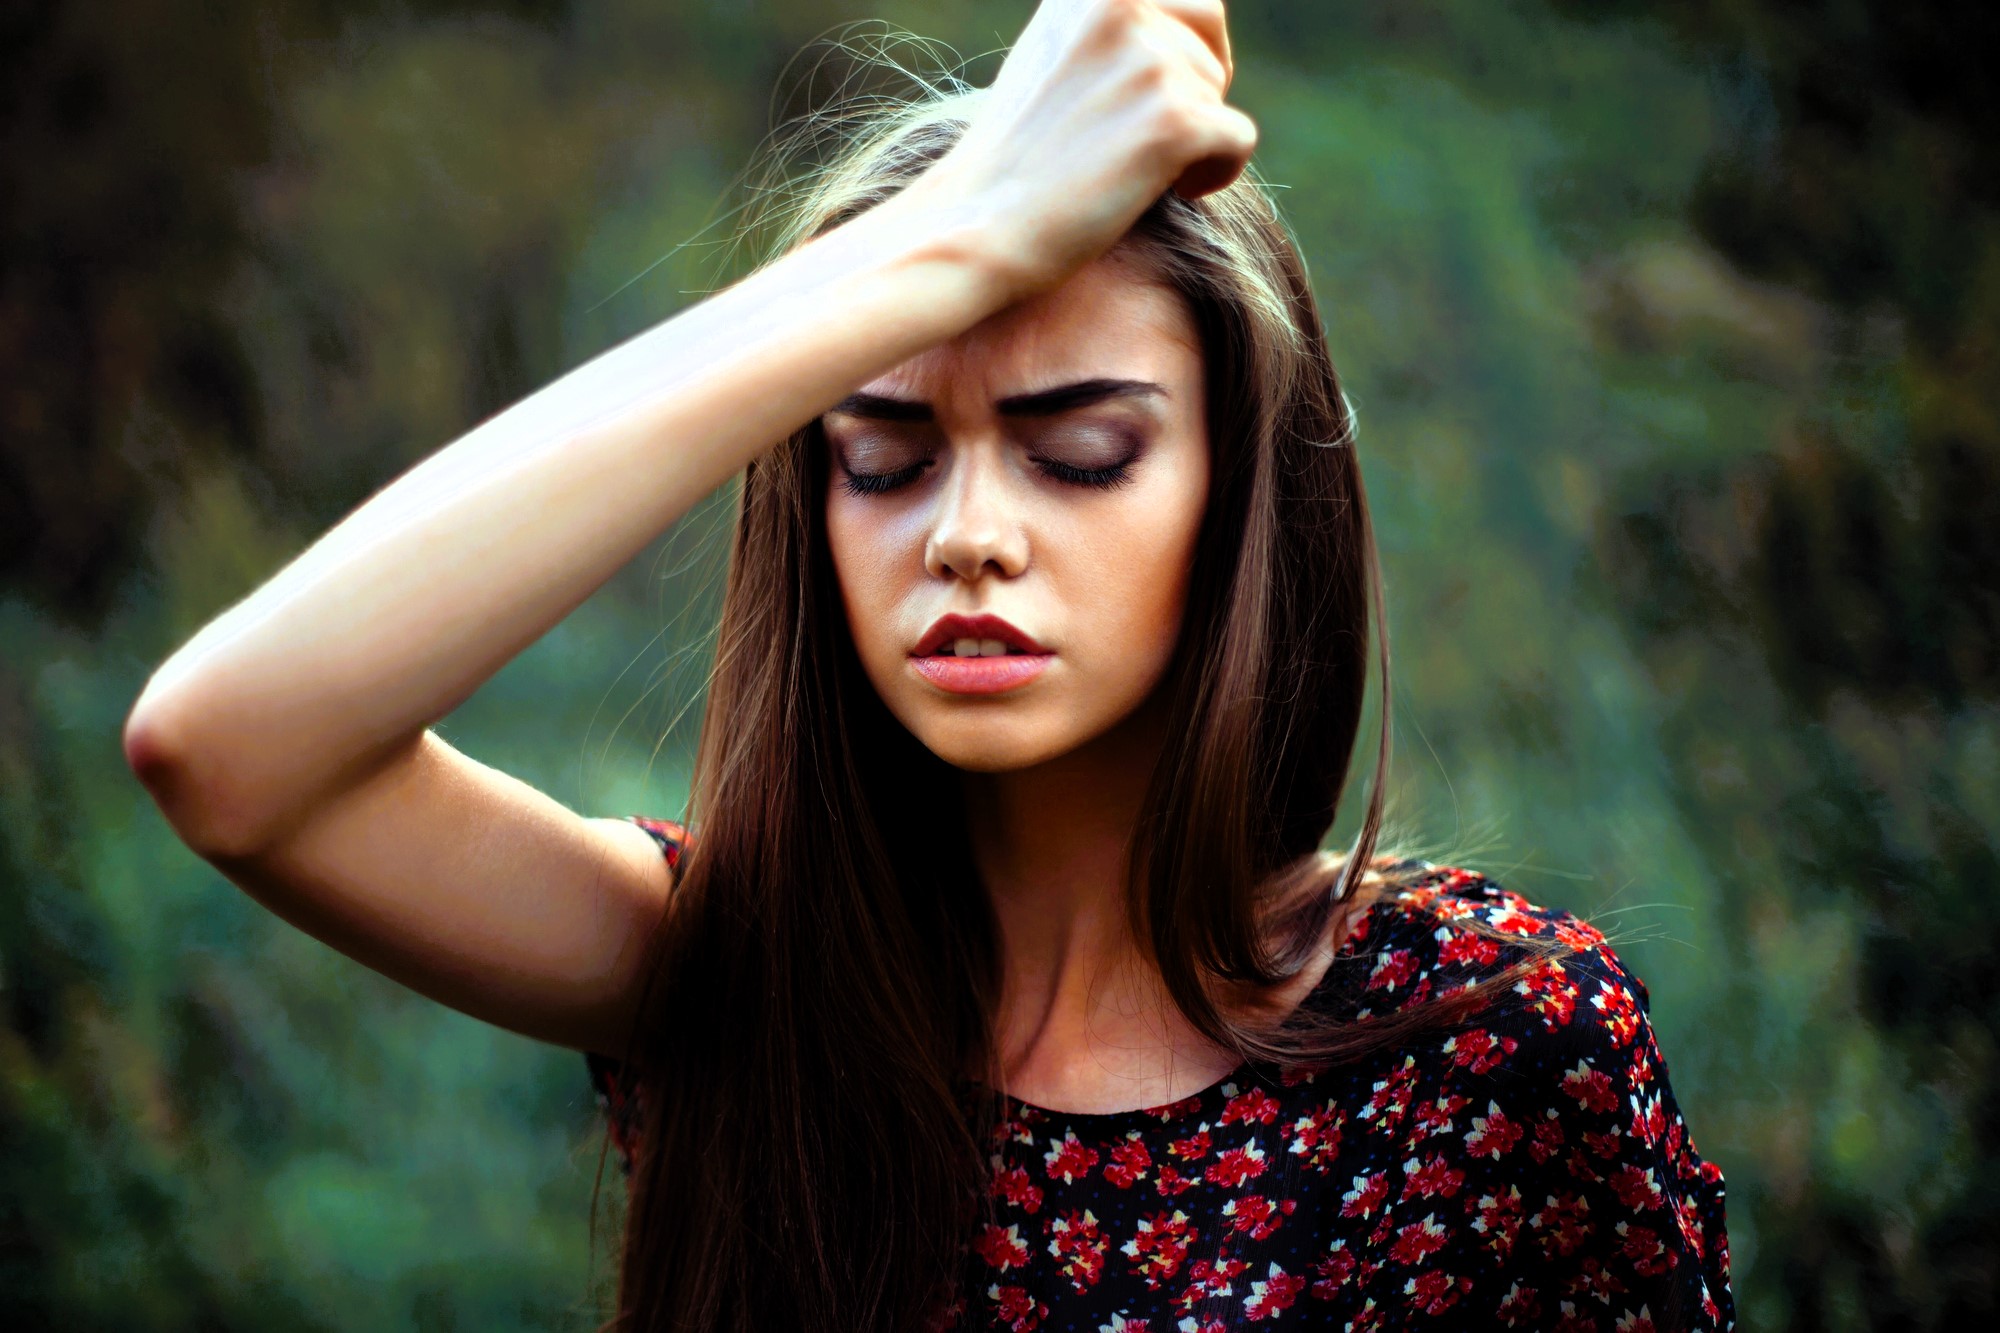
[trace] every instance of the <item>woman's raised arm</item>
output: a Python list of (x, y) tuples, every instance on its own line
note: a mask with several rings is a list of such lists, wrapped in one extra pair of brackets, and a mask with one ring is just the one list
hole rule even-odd
[(159, 668), (132, 709), (124, 737), (129, 761), (184, 841), (269, 907), (343, 951), (436, 998), (504, 1026), (585, 1048), (618, 1034), (644, 934), (666, 901), (667, 873), (647, 835), (622, 821), (583, 819), (526, 786), (454, 752), (427, 729), (571, 610), (714, 487), (863, 381), (1062, 277), (1113, 243), (1155, 196), (1186, 174), (1213, 189), (1247, 160), (1254, 132), (1221, 98), (1228, 79), (1220, 0), (1075, 0), (1039, 10), (959, 146), (902, 194), (696, 306), (581, 366), (427, 458), (358, 508), (249, 597), (217, 618)]

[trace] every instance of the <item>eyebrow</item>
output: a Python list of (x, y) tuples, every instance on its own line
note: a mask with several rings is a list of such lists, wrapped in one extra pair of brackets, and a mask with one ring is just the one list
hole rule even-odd
[[(1014, 417), (1039, 417), (1050, 416), (1112, 400), (1169, 396), (1165, 388), (1157, 383), (1125, 379), (1097, 378), (997, 400), (996, 408), (1000, 415)], [(931, 405), (925, 401), (855, 392), (828, 409), (830, 413), (874, 420), (926, 423), (934, 418)]]

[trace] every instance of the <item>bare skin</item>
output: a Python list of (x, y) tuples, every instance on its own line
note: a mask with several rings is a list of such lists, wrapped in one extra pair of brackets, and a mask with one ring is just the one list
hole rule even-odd
[[(977, 865), (1001, 921), (1005, 972), (996, 1029), (1007, 1090), (1037, 1105), (1081, 1112), (1160, 1104), (1206, 1086), (1235, 1063), (1192, 1029), (1163, 994), (1124, 913), (1125, 851), (1162, 738), (1156, 691), (1174, 650), (1210, 474), (1202, 357), (1192, 320), (1179, 298), (1113, 251), (1052, 289), (873, 379), (823, 421), (832, 460), (827, 532), (858, 654), (871, 682), (897, 718), (932, 751), (962, 771)], [(1047, 650), (1051, 663), (1029, 683), (999, 694), (968, 695), (935, 686), (911, 664), (926, 629), (945, 613), (998, 615)]]
[[(1255, 129), (1223, 100), (1230, 71), (1220, 0), (1072, 0), (1038, 10), (961, 144), (904, 193), (752, 277), (582, 366), (438, 452), (383, 490), (161, 665), (127, 719), (126, 755), (183, 840), (262, 903), (342, 951), (429, 996), (498, 1025), (579, 1049), (612, 1049), (630, 1024), (643, 939), (670, 901), (669, 877), (649, 837), (623, 820), (584, 818), (520, 782), (455, 752), (428, 729), (760, 450), (874, 381), (920, 380), (941, 346), (1008, 326), (1009, 310), (1055, 290), (1108, 249), (1162, 190), (1219, 188), (1248, 160)], [(1008, 754), (968, 755), (981, 851), (1008, 933), (1008, 1050), (1028, 1089), (1063, 1099), (1143, 1103), (1160, 1077), (1174, 1087), (1181, 1036), (1157, 1029), (1157, 1003), (1135, 1024), (1110, 1032), (1086, 982), (1130, 971), (1131, 947), (1103, 931), (1104, 849), (1121, 815), (1109, 776), (1139, 772), (1159, 737), (1118, 700), (1144, 700), (1143, 671), (1108, 675), (1068, 747), (1046, 727)], [(1107, 795), (1078, 825), (1067, 856), (1048, 850), (1046, 800), (1064, 774)], [(973, 551), (965, 516), (995, 503), (1005, 455), (988, 449), (961, 495), (959, 535), (937, 545)], [(1120, 1048), (1170, 1053), (1092, 1092), (1090, 1033)], [(949, 712), (920, 721), (948, 749)]]

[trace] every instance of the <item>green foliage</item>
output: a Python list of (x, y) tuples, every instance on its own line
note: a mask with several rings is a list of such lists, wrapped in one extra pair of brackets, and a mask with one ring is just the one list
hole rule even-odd
[[(2000, 301), (1986, 112), (1961, 79), (1910, 94), (1911, 31), (1865, 5), (1822, 29), (1758, 3), (1601, 7), (1384, 1), (1239, 12), (1239, 97), (1263, 125), (1262, 165), (1302, 238), (1353, 403), (1389, 570), (1400, 752), (1391, 780), (1406, 845), (1485, 867), (1535, 897), (1594, 914), (1652, 986), (1655, 1021), (1698, 1146), (1727, 1172), (1739, 1302), (1749, 1327), (1948, 1326), (1991, 1309), (1999, 1079), (1994, 1052), (2000, 676), (2000, 418), (1992, 374)], [(607, 1268), (588, 1253), (597, 1144), (579, 1059), (452, 1015), (328, 951), (259, 908), (180, 847), (121, 763), (118, 729), (151, 664), (390, 476), (560, 371), (663, 317), (729, 273), (727, 186), (766, 129), (767, 101), (787, 60), (850, 13), (803, 0), (757, 6), (437, 4), (347, 12), (298, 1), (168, 23), (144, 8), (95, 26), (51, 9), (4, 58), (15, 99), (0, 326), (9, 338), (0, 555), (0, 1320), (19, 1327), (589, 1328)], [(720, 562), (722, 506), (711, 506), (622, 574), (445, 723), (452, 742), (593, 814), (678, 810)], [(1024, 4), (892, 5), (887, 17), (980, 53), (1018, 29)]]

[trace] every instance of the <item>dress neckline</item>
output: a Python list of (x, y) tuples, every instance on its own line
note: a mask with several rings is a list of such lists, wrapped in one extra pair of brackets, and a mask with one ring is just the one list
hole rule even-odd
[[(1258, 1080), (1263, 1074), (1254, 1060), (1240, 1062), (1211, 1083), (1176, 1100), (1158, 1104), (1107, 1111), (1073, 1111), (1045, 1107), (1003, 1091), (999, 1093), (1008, 1119), (1018, 1119), (1024, 1116), (1075, 1123), (1106, 1124), (1124, 1119), (1148, 1119), (1161, 1122), (1175, 1118), (1222, 1095), (1222, 1090), (1248, 1080)], [(1380, 896), (1350, 921), (1344, 938), (1322, 975), (1294, 1009), (1324, 1003), (1344, 979), (1339, 962), (1357, 956), (1359, 945), (1376, 934), (1371, 923), (1377, 912), (1395, 901), (1397, 894), (1393, 891)]]

